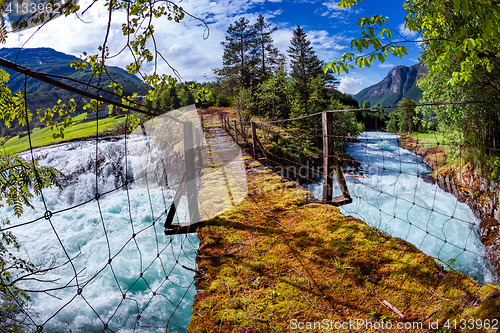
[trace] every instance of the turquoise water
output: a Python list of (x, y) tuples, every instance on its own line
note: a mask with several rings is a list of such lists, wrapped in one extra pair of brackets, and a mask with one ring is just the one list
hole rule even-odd
[[(26, 209), (21, 219), (15, 218), (11, 208), (6, 209), (13, 226), (43, 217), (35, 222), (12, 229), (26, 251), (23, 255), (42, 268), (59, 267), (38, 278), (52, 282), (28, 281), (21, 286), (30, 290), (54, 289), (46, 293), (31, 293), (32, 323), (43, 326), (45, 332), (102, 332), (106, 324), (109, 332), (164, 332), (168, 323), (168, 332), (185, 332), (191, 316), (193, 299), (196, 292), (193, 282), (194, 272), (188, 269), (196, 269), (195, 258), (199, 243), (196, 234), (169, 236), (164, 235), (165, 208), (169, 206), (173, 193), (161, 185), (152, 177), (136, 179), (157, 167), (160, 152), (149, 147), (143, 138), (130, 138), (127, 142), (127, 155), (123, 139), (113, 142), (99, 141), (98, 180), (96, 184), (95, 157), (95, 142), (75, 143), (36, 150), (36, 157), (42, 165), (53, 166), (67, 176), (63, 189), (43, 190), (43, 196), (48, 210), (54, 213), (50, 221), (43, 218), (45, 207), (41, 196), (33, 200), (34, 210)], [(137, 179), (127, 186), (101, 196), (98, 202), (93, 200), (97, 186), (98, 193), (104, 193), (122, 185), (125, 180)], [(180, 220), (185, 219), (187, 209), (181, 205), (178, 211)], [(68, 257), (72, 258), (71, 265), (67, 263)]]
[[(458, 201), (455, 196), (440, 189), (437, 185), (426, 183), (421, 176), (433, 171), (422, 162), (422, 158), (411, 152), (400, 147), (397, 135), (383, 132), (365, 132), (359, 135), (359, 142), (349, 144), (346, 151), (362, 164), (359, 170), (345, 170), (347, 184), (354, 203), (339, 207), (344, 214), (359, 218), (393, 236), (402, 238), (412, 243), (425, 253), (437, 259), (438, 262), (452, 264), (456, 261), (453, 268), (461, 270), (481, 282), (495, 282), (495, 276), (489, 262), (485, 257), (485, 250), (479, 238), (479, 220), (467, 205)], [(322, 197), (322, 186), (313, 184), (310, 188), (318, 199)], [(341, 195), (340, 189), (336, 188), (335, 196)]]

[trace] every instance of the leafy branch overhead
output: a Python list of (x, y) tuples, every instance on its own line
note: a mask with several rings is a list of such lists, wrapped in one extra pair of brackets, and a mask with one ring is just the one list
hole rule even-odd
[[(403, 5), (407, 13), (405, 20), (405, 29), (418, 33), (422, 37), (416, 40), (393, 39), (393, 31), (387, 25), (387, 18), (377, 15), (370, 17), (363, 17), (358, 20), (358, 26), (362, 29), (361, 36), (351, 41), (351, 52), (344, 53), (340, 60), (335, 60), (326, 64), (324, 70), (330, 69), (339, 74), (343, 72), (348, 73), (349, 69), (368, 67), (375, 61), (384, 62), (390, 54), (398, 57), (402, 57), (407, 54), (406, 43), (421, 43), (424, 50), (439, 50), (439, 55), (434, 62), (426, 64), (430, 70), (440, 70), (446, 62), (456, 57), (460, 58), (460, 66), (453, 73), (447, 84), (455, 84), (460, 81), (470, 81), (475, 68), (484, 67), (491, 73), (494, 64), (500, 64), (500, 26), (497, 19), (500, 12), (500, 4), (491, 0), (472, 2), (465, 0), (445, 0), (437, 1), (409, 0)], [(339, 8), (349, 8), (357, 4), (357, 0), (344, 0), (339, 3)], [(461, 21), (463, 25), (459, 28), (454, 26), (457, 21)], [(354, 51), (358, 52), (357, 56)]]

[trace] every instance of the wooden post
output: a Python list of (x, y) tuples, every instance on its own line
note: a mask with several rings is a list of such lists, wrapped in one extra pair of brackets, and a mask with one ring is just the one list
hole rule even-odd
[(198, 197), (196, 175), (195, 153), (194, 149), (193, 130), (193, 126), (191, 122), (187, 121), (188, 122), (184, 122), (184, 139), (185, 161), (186, 178), (185, 180), (188, 203), (189, 214), (191, 224), (195, 223), (200, 222), (200, 219), (198, 203)]
[[(323, 202), (335, 205), (351, 204), (352, 201), (338, 158), (334, 156), (333, 137), (333, 123), (332, 119), (333, 113), (329, 113), (325, 111), (322, 114), (323, 140), (323, 158), (324, 162), (323, 169)], [(333, 179), (332, 174), (330, 171), (333, 167), (339, 186), (342, 192), (342, 196), (333, 198)]]
[(339, 159), (335, 157), (333, 160), (334, 162), (334, 168), (335, 174), (339, 184), (339, 186), (342, 192), (342, 197), (349, 199), (351, 198), (350, 195), (341, 167), (339, 161)]
[(235, 133), (234, 139), (236, 144), (238, 144), (238, 138), (237, 129), (237, 125), (236, 120), (233, 120), (234, 129)]
[(219, 117), (221, 122), (221, 126), (224, 127), (223, 115), (222, 112), (219, 111)]
[(178, 186), (175, 194), (174, 199), (168, 212), (165, 224), (165, 230), (170, 229), (176, 213), (176, 211), (182, 196), (184, 194), (185, 188), (185, 182), (186, 176), (185, 172), (182, 176)]
[(201, 127), (202, 131), (204, 131), (204, 120), (203, 115), (200, 115), (200, 119)]
[(198, 167), (200, 171), (203, 167), (202, 153), (203, 139), (202, 141), (203, 132), (200, 130), (202, 129), (197, 129), (196, 132), (196, 141), (198, 160)]
[(333, 179), (331, 176), (330, 169), (333, 164), (333, 143), (331, 139), (330, 135), (332, 135), (332, 129), (330, 125), (332, 124), (331, 120), (331, 116), (326, 111), (322, 111), (322, 121), (323, 143), (323, 197), (322, 199), (324, 203), (331, 202), (333, 197)]
[(252, 120), (251, 125), (252, 136), (253, 144), (253, 155), (254, 159), (257, 159), (256, 151), (257, 143), (257, 139), (255, 123)]

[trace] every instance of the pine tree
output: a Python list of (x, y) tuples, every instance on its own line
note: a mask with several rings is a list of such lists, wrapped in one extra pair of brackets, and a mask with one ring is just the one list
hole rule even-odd
[(306, 39), (307, 35), (299, 25), (293, 32), (293, 36), (291, 40), (291, 45), (287, 51), (291, 60), (291, 77), (295, 80), (297, 93), (301, 96), (301, 100), (304, 106), (309, 99), (311, 93), (308, 84), (311, 79), (322, 75), (322, 63), (316, 56), (310, 41)]
[(273, 40), (271, 34), (277, 30), (278, 28), (265, 20), (262, 14), (260, 14), (255, 25), (253, 27), (255, 31), (256, 35), (255, 56), (258, 61), (256, 66), (259, 82), (264, 82), (269, 76), (272, 73), (277, 69), (279, 61), (283, 56), (273, 44)]
[(215, 70), (216, 74), (229, 84), (230, 91), (238, 87), (242, 87), (247, 88), (251, 87), (255, 77), (253, 69), (255, 65), (255, 53), (256, 33), (254, 28), (250, 25), (248, 20), (243, 17), (229, 25), (226, 35), (226, 40), (220, 43), (224, 46), (223, 63), (223, 68)]

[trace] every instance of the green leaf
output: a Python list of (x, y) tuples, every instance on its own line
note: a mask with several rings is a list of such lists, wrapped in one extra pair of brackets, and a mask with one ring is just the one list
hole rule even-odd
[(470, 0), (460, 0), (460, 1), (462, 5), (462, 9), (464, 10), (465, 14), (469, 15), (470, 13), (469, 7), (469, 3), (468, 1)]
[(0, 68), (0, 80), (3, 82), (8, 82), (10, 79), (10, 74), (6, 72), (3, 68)]
[(471, 38), (467, 38), (466, 41), (468, 45), (469, 43), (470, 48), (473, 49), (476, 45), (476, 44), (475, 40)]

